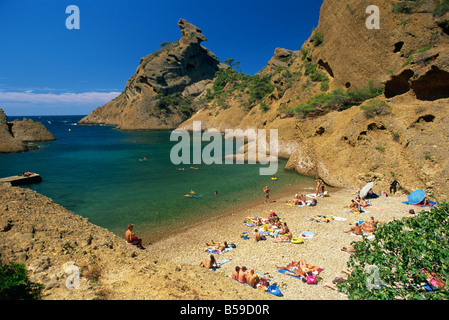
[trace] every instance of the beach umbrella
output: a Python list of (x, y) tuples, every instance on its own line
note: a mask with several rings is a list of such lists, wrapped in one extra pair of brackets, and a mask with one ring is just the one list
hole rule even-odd
[(367, 195), (369, 190), (373, 188), (374, 182), (370, 182), (368, 183), (361, 189), (359, 194), (361, 199), (364, 199)]
[(411, 193), (410, 194), (408, 198), (408, 203), (411, 204), (417, 204), (421, 202), (425, 197), (425, 191), (423, 190), (418, 190), (420, 189), (416, 190)]

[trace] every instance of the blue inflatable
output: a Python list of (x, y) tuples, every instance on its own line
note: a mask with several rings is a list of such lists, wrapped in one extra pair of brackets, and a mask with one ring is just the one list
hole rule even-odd
[(407, 202), (410, 204), (417, 204), (421, 202), (425, 197), (425, 191), (423, 190), (417, 190), (415, 191), (414, 191), (409, 195), (408, 200)]

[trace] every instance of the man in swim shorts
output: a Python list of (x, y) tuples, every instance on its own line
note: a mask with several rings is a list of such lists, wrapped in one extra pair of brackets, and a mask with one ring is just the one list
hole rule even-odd
[(247, 280), (247, 275), (246, 270), (248, 269), (244, 266), (242, 266), (241, 271), (239, 273), (238, 277), (238, 281), (241, 283), (246, 284)]
[(355, 226), (346, 231), (344, 231), (345, 233), (352, 232), (357, 235), (361, 235), (363, 234), (361, 226), (360, 227), (358, 223), (356, 223)]
[(265, 197), (264, 203), (270, 203), (269, 196), (269, 194), (270, 190), (268, 186), (267, 185), (264, 189)]
[(135, 245), (140, 248), (142, 249), (146, 249), (142, 246), (142, 239), (138, 238), (132, 231), (134, 227), (134, 225), (132, 224), (128, 224), (128, 229), (125, 233), (125, 238), (128, 243)]

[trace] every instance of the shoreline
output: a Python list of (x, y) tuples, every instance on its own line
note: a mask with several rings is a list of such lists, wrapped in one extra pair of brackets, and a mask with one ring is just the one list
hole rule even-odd
[[(196, 227), (209, 223), (214, 220), (219, 219), (226, 219), (229, 215), (233, 215), (235, 212), (239, 212), (250, 209), (262, 203), (264, 199), (264, 195), (260, 192), (260, 199), (248, 199), (239, 201), (237, 204), (232, 205), (228, 208), (222, 209), (212, 209), (207, 211), (202, 217), (198, 218), (199, 220), (192, 223), (187, 221), (185, 221), (179, 225), (169, 229), (168, 233), (166, 230), (162, 230), (155, 232), (155, 235), (151, 235), (151, 231), (146, 230), (135, 225), (136, 234), (143, 239), (143, 243), (151, 243), (153, 244), (171, 237), (181, 232), (185, 232)], [(312, 191), (315, 189), (312, 183), (310, 187), (305, 183), (300, 184), (291, 184), (284, 187), (279, 190), (270, 192), (270, 201), (276, 202), (278, 200), (289, 196), (293, 193), (298, 193), (299, 191), (294, 192), (293, 190), (301, 190), (301, 193), (305, 193), (307, 190)], [(328, 188), (337, 190), (339, 188), (334, 188), (328, 187)], [(118, 236), (122, 236), (120, 233)]]
[[(219, 272), (226, 276), (222, 281), (232, 281), (229, 277), (236, 266), (246, 266), (249, 270), (253, 269), (263, 274), (269, 274), (270, 278), (279, 286), (286, 299), (297, 300), (346, 300), (347, 296), (324, 287), (324, 283), (331, 283), (336, 276), (346, 276), (341, 270), (346, 269), (351, 254), (340, 250), (351, 245), (352, 241), (361, 241), (362, 237), (343, 232), (351, 227), (360, 219), (368, 219), (372, 216), (379, 221), (386, 222), (408, 216), (407, 210), (412, 206), (401, 203), (407, 199), (405, 194), (400, 193), (393, 196), (370, 199), (373, 206), (367, 208), (367, 213), (355, 214), (347, 213), (350, 200), (354, 198), (353, 190), (340, 188), (329, 190), (330, 197), (319, 197), (317, 206), (311, 207), (296, 207), (287, 205), (286, 201), (293, 198), (294, 194), (289, 194), (291, 188), (272, 198), (270, 204), (261, 203), (240, 208), (222, 216), (199, 223), (155, 242), (147, 247), (150, 254), (177, 264), (188, 264), (196, 267), (201, 260), (208, 259), (210, 254), (200, 250), (204, 245), (212, 241), (234, 243), (237, 247), (221, 255), (214, 254), (216, 260), (232, 259), (220, 267)], [(244, 240), (240, 237), (243, 231), (251, 232), (255, 229), (246, 227), (244, 223), (245, 217), (260, 216), (266, 218), (272, 209), (282, 219), (286, 221), (295, 239), (302, 231), (310, 231), (315, 233), (312, 239), (307, 239), (301, 244), (271, 242), (271, 237), (255, 243), (253, 239)], [(295, 278), (279, 273), (275, 265), (283, 266), (303, 258), (308, 263), (324, 269), (320, 274), (322, 280), (316, 285), (308, 285)], [(330, 223), (312, 222), (306, 219), (317, 215), (331, 215), (345, 219), (345, 221), (334, 220)], [(414, 209), (418, 212), (427, 208)]]
[[(369, 213), (357, 214), (346, 213), (348, 204), (354, 196), (352, 189), (330, 189), (330, 197), (318, 198), (317, 206), (288, 206), (285, 202), (293, 196), (288, 194), (296, 185), (273, 197), (270, 204), (250, 204), (221, 217), (208, 220), (159, 240), (143, 250), (127, 244), (124, 238), (94, 224), (54, 202), (50, 199), (27, 188), (0, 186), (0, 209), (3, 213), (0, 240), (3, 260), (24, 262), (31, 271), (33, 281), (45, 284), (44, 299), (59, 299), (80, 300), (103, 299), (112, 300), (141, 299), (246, 300), (346, 300), (345, 295), (324, 287), (324, 283), (330, 283), (337, 276), (346, 276), (340, 271), (346, 268), (350, 254), (340, 249), (362, 238), (343, 232), (361, 218), (366, 219), (373, 215), (377, 221), (386, 222), (410, 215), (406, 212), (413, 206), (402, 204), (408, 197), (400, 193), (394, 196), (371, 199), (372, 207), (368, 207)], [(244, 240), (239, 236), (245, 231), (250, 232), (254, 229), (245, 227), (244, 218), (258, 216), (267, 217), (271, 209), (287, 222), (294, 238), (304, 231), (316, 232), (314, 236), (300, 244), (271, 242), (270, 237), (263, 241)], [(284, 295), (280, 298), (240, 284), (229, 278), (234, 267), (243, 265), (260, 273), (268, 275), (279, 287)], [(316, 285), (309, 285), (295, 278), (279, 273), (275, 265), (282, 266), (303, 259), (308, 263), (323, 269), (319, 276), (323, 279)], [(210, 254), (200, 249), (212, 241), (234, 243), (237, 247), (221, 255), (215, 255), (217, 261), (231, 259), (215, 272), (198, 266), (201, 260), (208, 259)], [(75, 264), (82, 269), (81, 288), (75, 292), (67, 290), (65, 270), (67, 263)], [(335, 220), (329, 223), (306, 221), (310, 217), (323, 214), (344, 217), (346, 221)], [(100, 278), (94, 288), (90, 282), (89, 270), (97, 270)], [(418, 213), (422, 208), (414, 208)]]

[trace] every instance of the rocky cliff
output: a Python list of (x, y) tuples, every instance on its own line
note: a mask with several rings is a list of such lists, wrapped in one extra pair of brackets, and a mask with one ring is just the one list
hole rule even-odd
[(35, 122), (31, 119), (15, 120), (9, 123), (7, 122), (7, 118), (3, 110), (0, 108), (0, 153), (23, 152), (37, 147), (26, 143), (29, 142), (52, 141), (56, 139), (46, 128), (41, 122)]
[[(327, 183), (334, 186), (359, 187), (368, 181), (375, 181), (375, 192), (388, 191), (389, 183), (397, 178), (406, 193), (420, 187), (438, 199), (447, 198), (449, 185), (448, 176), (449, 164), (447, 160), (449, 137), (447, 133), (449, 102), (449, 46), (447, 5), (438, 1), (378, 1), (380, 29), (368, 29), (365, 22), (373, 17), (373, 12), (366, 9), (373, 4), (369, 1), (337, 1), (325, 0), (321, 8), (319, 22), (309, 38), (299, 50), (276, 49), (273, 57), (257, 76), (268, 79), (272, 89), (267, 92), (261, 100), (249, 102), (244, 93), (250, 93), (253, 84), (229, 76), (223, 91), (230, 92), (225, 108), (216, 103), (219, 97), (214, 97), (208, 108), (201, 109), (179, 127), (192, 130), (192, 121), (201, 121), (203, 128), (255, 128), (278, 129), (280, 144), (280, 155), (288, 159), (287, 169), (306, 175), (320, 177)], [(238, 92), (242, 84), (249, 84), (249, 90)]]
[[(449, 163), (446, 158), (449, 142), (447, 131), (449, 91), (449, 7), (446, 0), (400, 1), (380, 0), (375, 3), (365, 0), (323, 0), (318, 24), (307, 41), (299, 48), (285, 49), (276, 47), (273, 57), (261, 71), (254, 76), (244, 75), (230, 68), (224, 69), (217, 64), (215, 76), (210, 75), (206, 85), (193, 92), (198, 95), (191, 116), (178, 126), (191, 131), (193, 121), (202, 121), (202, 129), (252, 128), (277, 129), (279, 136), (280, 156), (289, 159), (287, 169), (303, 174), (321, 178), (332, 186), (359, 187), (367, 181), (376, 180), (375, 192), (386, 191), (393, 179), (398, 179), (406, 193), (421, 187), (437, 199), (448, 198), (449, 183), (448, 178)], [(143, 96), (134, 84), (144, 68), (141, 63), (136, 74), (131, 78), (124, 93), (117, 100), (107, 104), (101, 112), (97, 110), (84, 121), (118, 124), (122, 128), (167, 128), (181, 120), (180, 107), (169, 101), (165, 103), (169, 109), (163, 117), (169, 124), (156, 126), (140, 120), (149, 116), (153, 100), (137, 99), (141, 112), (137, 114), (129, 107), (132, 94)], [(154, 82), (151, 87), (152, 97), (163, 92)], [(194, 46), (198, 46), (198, 31), (193, 31)], [(184, 96), (191, 86), (180, 86)], [(161, 52), (161, 57), (168, 58), (168, 52)], [(193, 41), (183, 40), (184, 45)]]
[(162, 48), (155, 52), (142, 58), (135, 74), (127, 81), (125, 89), (116, 99), (95, 110), (89, 115), (81, 120), (79, 124), (103, 124), (114, 125), (121, 129), (169, 129), (175, 128), (199, 108), (198, 96), (208, 88), (212, 86), (216, 73), (219, 69), (227, 67), (216, 59), (215, 55), (200, 44), (207, 40), (200, 29), (183, 19), (178, 22), (182, 36), (177, 42), (161, 44)]

